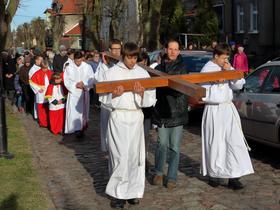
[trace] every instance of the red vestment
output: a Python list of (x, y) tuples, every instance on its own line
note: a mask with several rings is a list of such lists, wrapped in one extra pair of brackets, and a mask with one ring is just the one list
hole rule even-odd
[(38, 117), (39, 125), (42, 127), (48, 127), (48, 120), (49, 122), (48, 115), (48, 107), (47, 102), (45, 99), (45, 93), (49, 84), (50, 79), (53, 72), (50, 70), (43, 71), (42, 69), (41, 69), (34, 73), (30, 80), (30, 84), (36, 96), (36, 102), (38, 110)]
[(64, 131), (63, 130), (65, 122), (65, 104), (67, 96), (67, 90), (63, 84), (59, 84), (53, 85), (55, 84), (50, 84), (47, 89), (45, 96), (49, 103), (49, 113), (50, 125), (50, 129), (52, 133), (57, 134)]

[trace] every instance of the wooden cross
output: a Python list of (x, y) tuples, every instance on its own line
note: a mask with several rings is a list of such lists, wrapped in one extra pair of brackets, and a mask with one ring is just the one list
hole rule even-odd
[[(194, 98), (199, 99), (206, 96), (206, 90), (200, 86), (194, 83), (202, 83), (215, 82), (219, 80), (219, 79), (232, 80), (243, 78), (244, 76), (243, 72), (238, 70), (222, 71), (213, 72), (209, 73), (200, 73), (177, 75), (170, 75), (166, 73), (153, 69), (142, 64), (138, 64), (139, 66), (148, 71), (152, 78), (135, 79), (129, 80), (120, 80), (116, 81), (100, 82), (96, 83), (96, 93), (111, 93), (118, 86), (122, 85), (125, 91), (132, 91), (135, 83), (137, 80), (145, 89), (149, 88), (164, 87), (168, 87)], [(105, 55), (110, 59), (116, 60), (119, 58), (109, 55)]]

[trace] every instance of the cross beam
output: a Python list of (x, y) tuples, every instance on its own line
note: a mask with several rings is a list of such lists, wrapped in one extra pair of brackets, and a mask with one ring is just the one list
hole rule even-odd
[[(229, 71), (220, 71), (208, 73), (182, 74), (184, 75), (170, 75), (160, 71), (152, 69), (142, 64), (137, 64), (141, 67), (148, 71), (152, 77), (150, 78), (137, 79), (112, 81), (96, 83), (96, 93), (108, 93), (112, 92), (118, 86), (122, 85), (125, 91), (132, 91), (134, 86), (135, 82), (139, 82), (145, 89), (160, 87), (168, 87), (178, 91), (182, 93), (192, 97), (199, 98), (204, 97), (206, 93), (206, 90), (200, 86), (194, 83), (200, 83), (217, 82), (219, 79), (232, 80), (243, 78), (243, 72), (235, 70)], [(119, 60), (112, 56), (107, 55), (110, 59)]]

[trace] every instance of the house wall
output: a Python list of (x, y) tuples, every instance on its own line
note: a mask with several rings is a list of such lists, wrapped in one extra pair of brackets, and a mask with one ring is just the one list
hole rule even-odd
[(276, 54), (275, 56), (280, 56), (280, 26), (279, 28), (280, 24), (280, 1), (278, 0), (274, 0), (274, 24), (275, 36), (274, 38)]
[(48, 12), (46, 12), (45, 15), (45, 21), (47, 29), (50, 29), (52, 27), (52, 23), (51, 18), (52, 18), (52, 14)]
[[(245, 51), (249, 56), (251, 65), (255, 67), (261, 64), (274, 57), (280, 57), (280, 11), (280, 1), (278, 0), (212, 0), (213, 6), (220, 4), (224, 4), (224, 17), (222, 17), (224, 22), (224, 30), (219, 33), (219, 41), (228, 41), (233, 40), (240, 44), (244, 45)], [(258, 21), (257, 32), (250, 32), (250, 3), (254, 2), (256, 1), (258, 6)], [(236, 10), (238, 4), (243, 6), (244, 10), (244, 32), (241, 33), (237, 32), (237, 8)], [(194, 4), (198, 2), (194, 0), (182, 0), (185, 4), (187, 8), (192, 8)]]
[[(273, 5), (273, 0), (265, 0), (267, 1), (260, 0), (256, 0), (258, 7), (258, 19), (257, 32), (250, 32), (250, 3), (255, 0), (235, 0), (235, 2), (233, 10), (235, 14), (234, 24), (235, 40), (239, 43), (244, 44), (246, 52), (249, 56), (251, 60), (251, 64), (255, 67), (271, 59), (276, 56), (277, 52), (277, 48), (279, 48), (279, 38), (280, 32), (277, 26), (280, 23), (278, 11), (280, 6), (279, 1), (275, 1), (275, 5)], [(238, 4), (243, 5), (244, 9), (244, 33), (237, 33), (236, 30), (237, 25), (236, 14), (237, 16), (236, 5)]]
[(81, 15), (64, 15), (65, 19), (64, 33), (68, 31), (73, 28), (76, 24), (81, 22), (83, 20), (83, 16)]
[(72, 36), (73, 40), (71, 47), (73, 49), (82, 49), (82, 45), (81, 47), (80, 42), (81, 36), (76, 36), (78, 37), (73, 37)]

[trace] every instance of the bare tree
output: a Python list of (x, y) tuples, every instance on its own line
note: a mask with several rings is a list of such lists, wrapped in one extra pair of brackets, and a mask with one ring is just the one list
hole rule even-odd
[(150, 9), (150, 0), (138, 0), (138, 5), (139, 23), (139, 28), (138, 43), (141, 45), (143, 45), (144, 42), (145, 26), (148, 20)]
[(54, 50), (57, 51), (59, 47), (61, 36), (62, 38), (65, 24), (65, 20), (64, 16), (59, 14), (61, 9), (62, 9), (63, 5), (57, 1), (53, 1), (52, 6), (53, 11), (54, 13), (52, 16), (52, 24), (51, 22), (52, 27), (52, 31), (53, 47)]
[(20, 0), (1, 0), (0, 3), (0, 41), (1, 39), (0, 46), (0, 50), (4, 49), (6, 43), (8, 32), (9, 34), (10, 28), (10, 24), (12, 20), (12, 19), (16, 12), (20, 2)]
[(119, 27), (125, 11), (127, 4), (127, 0), (118, 0), (114, 1), (110, 1), (105, 4), (104, 7), (105, 16), (110, 18), (109, 34), (109, 38), (111, 39), (116, 38), (122, 39), (122, 34)]
[(44, 20), (39, 17), (32, 20), (30, 25), (31, 27), (32, 38), (34, 39), (35, 38), (37, 43), (37, 47), (41, 48), (39, 49), (44, 49), (45, 47), (45, 43), (46, 29), (46, 25)]
[(82, 47), (85, 49), (99, 49), (100, 51), (100, 34), (101, 14), (101, 0), (88, 0), (86, 3), (85, 8), (85, 12), (83, 32), (83, 38), (87, 40), (85, 43), (86, 46)]
[(145, 23), (143, 38), (143, 45), (147, 47), (148, 50), (154, 50), (158, 48), (159, 48), (160, 42), (159, 44), (160, 35), (159, 31), (160, 27), (161, 15), (161, 11), (162, 1), (164, 0), (154, 0), (152, 1), (150, 0), (146, 2), (148, 10), (148, 14), (147, 16), (148, 18)]

